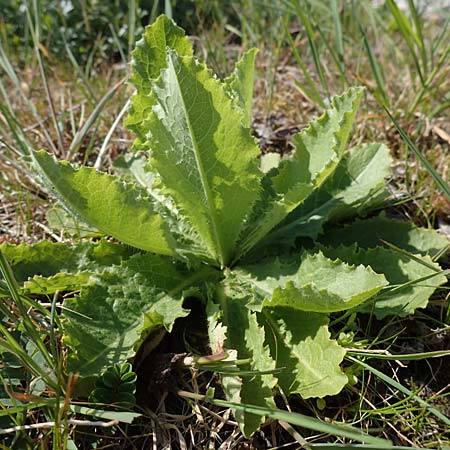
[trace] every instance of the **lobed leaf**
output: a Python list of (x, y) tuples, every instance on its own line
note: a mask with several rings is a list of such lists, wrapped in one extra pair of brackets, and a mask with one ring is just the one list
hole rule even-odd
[(256, 294), (249, 306), (253, 309), (260, 309), (264, 307), (287, 307), (304, 311), (326, 313), (344, 310), (354, 307), (364, 302), (379, 292), (387, 283), (383, 275), (376, 274), (371, 268), (360, 265), (350, 266), (337, 259), (331, 260), (319, 252), (314, 254), (309, 253), (283, 260), (277, 259), (236, 269), (234, 275), (253, 290)]
[(130, 257), (137, 251), (125, 245), (104, 240), (94, 241), (80, 241), (74, 244), (58, 242), (42, 241), (33, 245), (23, 244), (15, 245), (7, 243), (0, 244), (0, 249), (10, 265), (18, 282), (23, 283), (33, 276), (51, 277), (61, 273), (74, 274), (81, 272), (87, 272), (91, 273), (101, 271)]
[(385, 212), (375, 217), (367, 219), (359, 219), (348, 225), (328, 230), (319, 241), (325, 245), (343, 245), (348, 246), (356, 243), (359, 247), (368, 248), (373, 248), (381, 245), (383, 240), (411, 253), (434, 256), (442, 254), (443, 251), (450, 246), (449, 240), (435, 231), (430, 229), (419, 228), (411, 222), (386, 217)]
[(68, 370), (84, 376), (93, 376), (101, 372), (103, 368), (125, 361), (134, 355), (136, 347), (144, 337), (156, 329), (163, 327), (170, 331), (175, 320), (188, 314), (182, 306), (184, 291), (193, 288), (212, 274), (208, 269), (194, 273), (179, 269), (171, 259), (148, 253), (136, 255), (109, 270), (97, 275), (95, 285), (83, 288), (80, 294), (74, 298), (65, 300), (63, 309), (65, 342), (73, 350), (68, 359)]
[(257, 48), (252, 48), (244, 53), (242, 57), (238, 62), (233, 73), (225, 79), (224, 86), (225, 90), (229, 96), (233, 99), (233, 103), (243, 112), (243, 119), (242, 123), (246, 128), (251, 126), (253, 92), (254, 84), (254, 79), (255, 59), (258, 52)]
[(191, 56), (193, 52), (192, 46), (183, 29), (177, 26), (173, 20), (164, 15), (160, 15), (152, 24), (146, 28), (141, 39), (137, 42), (132, 54), (130, 83), (133, 83), (141, 94), (150, 92), (152, 88), (151, 81), (159, 76), (161, 70), (167, 68), (167, 48), (176, 51), (179, 55), (186, 56)]
[(259, 171), (256, 158), (259, 151), (249, 131), (241, 125), (241, 114), (233, 107), (220, 82), (201, 64), (191, 57), (181, 57), (169, 50), (168, 66), (153, 85), (153, 93), (157, 101), (148, 124), (152, 151), (151, 164), (160, 177), (161, 192), (173, 198), (176, 205), (191, 222), (213, 257), (222, 265), (230, 262), (234, 247), (248, 213), (259, 194)]
[(380, 247), (368, 249), (358, 248), (354, 245), (347, 247), (343, 246), (322, 248), (323, 253), (330, 258), (339, 258), (351, 264), (361, 264), (370, 265), (374, 271), (385, 276), (391, 287), (372, 300), (358, 307), (358, 311), (372, 312), (379, 318), (391, 315), (403, 317), (414, 313), (417, 308), (423, 308), (427, 306), (429, 298), (437, 287), (445, 283), (447, 279), (439, 265), (433, 262), (429, 256), (416, 255), (416, 260), (412, 259), (405, 255), (392, 250)]
[(298, 236), (305, 236), (316, 239), (321, 232), (324, 225), (328, 222), (353, 216), (362, 213), (383, 203), (388, 195), (386, 188), (385, 178), (390, 175), (390, 165), (392, 161), (388, 148), (383, 144), (364, 144), (353, 148), (342, 159), (333, 175), (302, 204), (285, 219), (267, 238), (265, 242), (281, 241), (285, 243), (292, 243)]
[(361, 98), (363, 90), (362, 88), (350, 88), (343, 95), (334, 97), (332, 103), (332, 108), (328, 110), (318, 119), (310, 123), (306, 129), (294, 136), (295, 150), (291, 158), (286, 159), (281, 162), (278, 173), (272, 179), (277, 192), (286, 193), (301, 180), (319, 185), (334, 171), (337, 163), (343, 155)]
[(268, 307), (263, 309), (263, 314), (266, 321), (266, 335), (269, 342), (272, 355), (276, 355), (277, 368), (284, 368), (277, 375), (279, 385), (286, 395), (297, 393), (304, 398), (321, 397), (338, 394), (347, 383), (347, 377), (339, 367), (345, 355), (345, 350), (334, 340), (330, 339), (330, 334), (328, 330), (328, 319), (326, 315), (312, 312), (307, 312), (285, 307)]
[(239, 254), (245, 254), (267, 234), (304, 201), (332, 174), (342, 157), (347, 143), (348, 138), (359, 104), (363, 89), (357, 88), (350, 88), (346, 93), (333, 99), (332, 108), (326, 111), (323, 115), (294, 137), (295, 151), (291, 156), (281, 161), (278, 167), (268, 172), (263, 182), (264, 191), (261, 200), (256, 206), (253, 220), (249, 220), (248, 234), (243, 240), (240, 246)]
[[(222, 382), (228, 400), (237, 403), (247, 403), (251, 400), (254, 405), (269, 407), (273, 406), (273, 388), (277, 382), (286, 394), (299, 393), (305, 398), (337, 394), (347, 382), (347, 378), (342, 372), (339, 366), (345, 354), (345, 350), (339, 346), (335, 340), (330, 339), (327, 315), (318, 313), (301, 311), (290, 308), (277, 306), (264, 306), (261, 313), (251, 311), (254, 292), (234, 274), (229, 273), (219, 290), (218, 296), (219, 304), (210, 306), (208, 310), (210, 339), (213, 343), (213, 352), (219, 353), (225, 350), (241, 362), (238, 367), (241, 372), (248, 372), (246, 376), (239, 376), (239, 372), (229, 375), (225, 370), (222, 374)], [(250, 434), (259, 427), (262, 421), (249, 412), (236, 410), (235, 415), (245, 434)]]
[(151, 202), (147, 197), (146, 191), (105, 173), (98, 172), (94, 169), (83, 167), (75, 169), (66, 162), (57, 162), (53, 156), (43, 151), (33, 152), (33, 158), (41, 173), (49, 183), (65, 206), (88, 223), (108, 235), (112, 236), (125, 243), (137, 248), (165, 255), (174, 255), (175, 242), (162, 218), (154, 209)]
[(132, 54), (130, 82), (136, 86), (137, 92), (132, 98), (131, 105), (128, 112), (128, 116), (125, 121), (125, 125), (137, 135), (133, 146), (134, 150), (150, 150), (147, 141), (148, 126), (146, 120), (155, 103), (152, 93), (152, 81), (158, 77), (161, 70), (167, 68), (167, 47), (184, 56), (192, 56), (192, 45), (186, 36), (184, 30), (175, 25), (173, 21), (162, 14), (153, 24), (145, 29), (142, 39), (137, 42)]
[(83, 287), (87, 286), (94, 283), (93, 276), (95, 272), (85, 271), (86, 272), (69, 273), (61, 272), (49, 277), (44, 277), (36, 275), (23, 283), (23, 293), (30, 294), (49, 295), (56, 292), (73, 291), (78, 291)]
[[(233, 284), (232, 278), (224, 280), (217, 293), (220, 306), (220, 313), (215, 315), (217, 321), (210, 321), (209, 335), (218, 333), (225, 339), (220, 346), (224, 348), (239, 360), (250, 360), (246, 363), (239, 365), (239, 372), (255, 372), (250, 375), (240, 376), (236, 373), (232, 374), (222, 373), (222, 383), (227, 399), (234, 402), (243, 403), (251, 402), (259, 406), (274, 407), (273, 390), (276, 384), (276, 379), (272, 373), (259, 374), (259, 372), (272, 371), (275, 367), (275, 363), (270, 354), (269, 349), (264, 343), (265, 337), (264, 328), (259, 324), (257, 315), (246, 307), (246, 301), (247, 293), (238, 286)], [(248, 436), (258, 429), (265, 418), (243, 411), (235, 411), (235, 415), (244, 434)], [(217, 343), (217, 336), (212, 338), (213, 342)]]

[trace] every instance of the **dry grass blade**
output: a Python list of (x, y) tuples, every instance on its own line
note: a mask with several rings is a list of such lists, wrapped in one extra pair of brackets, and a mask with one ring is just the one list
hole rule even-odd
[(26, 9), (28, 22), (34, 45), (35, 53), (39, 66), (42, 82), (44, 87), (55, 132), (57, 137), (58, 147), (59, 151), (62, 153), (64, 147), (61, 132), (59, 128), (58, 121), (56, 116), (55, 109), (48, 81), (41, 54), (40, 31), (40, 19), (37, 4), (35, 7), (34, 24), (29, 8)]
[(74, 137), (69, 149), (67, 157), (72, 157), (77, 151), (88, 132), (99, 117), (108, 101), (112, 98), (119, 88), (121, 87), (128, 77), (124, 77), (109, 90), (98, 103), (95, 108), (81, 128), (77, 132)]

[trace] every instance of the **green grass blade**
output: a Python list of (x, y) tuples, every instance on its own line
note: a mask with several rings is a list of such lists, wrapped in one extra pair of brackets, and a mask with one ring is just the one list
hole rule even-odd
[(326, 106), (322, 99), (320, 92), (316, 85), (316, 84), (310, 75), (308, 69), (301, 56), (298, 50), (295, 42), (288, 30), (287, 29), (286, 34), (291, 50), (296, 61), (302, 72), (302, 73), (306, 80), (306, 83), (302, 83), (299, 81), (295, 81), (295, 84), (306, 97), (323, 108), (326, 108)]
[(324, 44), (336, 66), (345, 87), (349, 85), (346, 75), (345, 69), (342, 65), (340, 56), (337, 50), (335, 50), (329, 41), (329, 38), (325, 34), (323, 30), (319, 25), (315, 24), (315, 28), (316, 28)]
[(411, 107), (409, 109), (409, 114), (415, 111), (415, 110), (421, 101), (426, 92), (440, 70), (444, 65), (448, 56), (450, 53), (450, 43), (445, 49), (439, 59), (438, 62), (420, 90), (414, 100)]
[(126, 411), (113, 411), (103, 410), (95, 408), (83, 406), (76, 404), (71, 404), (69, 407), (70, 411), (79, 414), (87, 416), (91, 416), (104, 419), (115, 420), (125, 423), (132, 423), (135, 418), (142, 416), (142, 414), (134, 412)]
[(321, 63), (318, 49), (316, 43), (315, 33), (311, 22), (303, 10), (300, 1), (293, 1), (292, 3), (298, 16), (298, 17), (304, 28), (308, 41), (313, 59), (314, 64), (321, 83), (323, 89), (327, 96), (329, 101), (331, 96), (329, 90), (328, 85), (325, 79)]
[[(112, 36), (123, 63), (123, 64), (127, 64), (128, 59), (125, 55), (124, 50), (113, 24), (110, 23), (109, 26)], [(88, 69), (86, 69), (86, 73), (90, 73)]]
[(422, 65), (424, 70), (424, 75), (426, 76), (428, 69), (428, 61), (423, 31), (423, 27), (424, 23), (418, 12), (413, 0), (408, 0), (408, 4), (414, 24), (415, 29), (420, 52), (422, 61)]
[(447, 101), (437, 106), (428, 116), (431, 121), (433, 119), (442, 113), (444, 111), (450, 108), (450, 101)]
[(333, 424), (329, 424), (317, 419), (302, 414), (280, 410), (275, 408), (269, 408), (258, 406), (234, 403), (216, 399), (207, 399), (210, 403), (224, 407), (230, 407), (237, 411), (245, 412), (268, 417), (275, 420), (281, 420), (285, 422), (318, 432), (343, 437), (357, 441), (375, 445), (379, 448), (389, 448), (391, 445), (390, 441), (368, 435), (353, 427), (347, 425)]
[(394, 118), (385, 106), (384, 109), (405, 143), (406, 143), (411, 152), (413, 152), (428, 172), (432, 177), (436, 184), (441, 190), (450, 201), (450, 185), (441, 177), (430, 163), (415, 145), (407, 134), (400, 126), (396, 119)]
[(128, 3), (128, 55), (131, 55), (131, 52), (134, 46), (135, 41), (136, 25), (136, 15), (137, 5), (138, 1), (134, 0), (129, 0)]
[(284, 18), (285, 25), (282, 29), (278, 38), (275, 43), (275, 46), (273, 50), (272, 55), (270, 59), (270, 67), (269, 90), (269, 96), (267, 105), (266, 116), (267, 120), (272, 112), (273, 108), (272, 108), (275, 89), (275, 85), (278, 68), (279, 64), (280, 56), (280, 51), (282, 47), (284, 39), (284, 35), (287, 30), (287, 25), (289, 19), (287, 15)]
[[(410, 252), (399, 247), (389, 242), (382, 239), (381, 238), (381, 243), (385, 244), (388, 247), (392, 250), (396, 252), (406, 256), (410, 259), (424, 266), (429, 268), (435, 272), (436, 273), (431, 276), (442, 273), (447, 274), (448, 272), (449, 271), (444, 271), (437, 269), (435, 265), (429, 263), (422, 258), (415, 255)], [(428, 275), (425, 279), (429, 278), (429, 276)]]
[[(309, 448), (311, 449), (318, 450), (350, 450), (360, 449), (365, 450), (380, 450), (380, 447), (377, 445), (355, 444), (311, 444)], [(397, 446), (393, 445), (390, 445), (382, 448), (400, 450), (412, 450), (414, 447)]]
[(46, 95), (51, 117), (53, 122), (53, 126), (56, 134), (59, 152), (63, 152), (64, 147), (62, 137), (61, 131), (59, 127), (52, 96), (49, 86), (48, 81), (41, 54), (40, 45), (40, 20), (37, 8), (35, 11), (34, 24), (30, 13), (29, 8), (26, 9), (28, 22), (35, 50), (35, 54), (38, 62), (40, 74)]
[(335, 40), (337, 52), (339, 60), (339, 66), (341, 73), (345, 75), (345, 61), (344, 42), (343, 37), (341, 20), (338, 8), (338, 0), (331, 0), (331, 8), (333, 19), (335, 31)]
[(382, 74), (382, 70), (373, 52), (367, 36), (361, 23), (358, 20), (358, 26), (363, 39), (363, 43), (367, 54), (372, 71), (378, 90), (378, 96), (376, 92), (373, 93), (377, 99), (379, 103), (384, 104), (389, 104), (389, 102)]
[[(0, 112), (8, 126), (9, 130), (12, 134), (15, 141), (20, 150), (20, 153), (24, 156), (29, 154), (30, 148), (32, 148), (32, 144), (31, 144), (26, 136), (23, 132), (23, 128), (19, 122), (18, 124), (16, 117), (11, 115), (13, 114), (7, 109), (4, 105), (0, 103)], [(0, 80), (0, 90), (3, 94), (3, 86)], [(3, 135), (7, 134), (3, 131), (3, 127), (0, 128)]]
[(414, 42), (420, 49), (420, 40), (417, 36), (412, 27), (410, 23), (406, 17), (398, 7), (394, 0), (387, 0), (387, 3), (392, 13), (402, 35), (407, 46), (409, 50), (415, 66), (422, 85), (423, 86), (425, 85), (425, 81), (423, 73), (414, 45)]
[(381, 438), (371, 436), (354, 427), (344, 424), (331, 424), (315, 418), (298, 413), (286, 411), (275, 408), (270, 408), (259, 406), (230, 402), (194, 393), (183, 391), (178, 391), (178, 395), (182, 397), (201, 401), (205, 401), (226, 408), (232, 408), (233, 410), (267, 417), (276, 420), (282, 421), (321, 433), (329, 434), (335, 436), (343, 437), (375, 446), (379, 449), (393, 448), (391, 441)]
[(429, 352), (416, 353), (406, 354), (392, 354), (378, 353), (371, 351), (363, 352), (365, 351), (358, 351), (348, 350), (346, 355), (357, 356), (361, 356), (366, 358), (388, 360), (402, 361), (406, 361), (421, 360), (431, 358), (438, 358), (448, 356), (450, 356), (450, 350), (435, 351)]
[(59, 385), (53, 377), (45, 372), (42, 367), (37, 364), (33, 359), (14, 338), (13, 336), (1, 322), (0, 325), (0, 332), (4, 337), (4, 339), (0, 337), (0, 347), (13, 354), (18, 361), (25, 367), (29, 369), (32, 373), (38, 377), (43, 379), (51, 388), (57, 392), (62, 388)]
[(89, 81), (86, 77), (76, 59), (63, 33), (62, 37), (67, 56), (73, 67), (75, 71), (81, 79), (82, 85), (85, 89), (85, 98), (94, 106), (98, 101), (97, 97), (94, 93), (90, 85)]
[(448, 33), (448, 28), (450, 24), (450, 14), (448, 14), (444, 24), (442, 28), (442, 30), (431, 46), (431, 57), (433, 57), (435, 53), (439, 48), (443, 41), (444, 42), (448, 42), (449, 32)]
[(0, 250), (0, 271), (10, 291), (12, 297), (21, 315), (21, 320), (28, 336), (33, 342), (39, 350), (49, 366), (49, 367), (53, 367), (53, 359), (46, 347), (39, 332), (36, 328), (31, 318), (27, 308), (18, 292), (18, 286), (11, 269), (2, 252)]
[(131, 100), (127, 100), (112, 124), (105, 138), (104, 139), (95, 162), (94, 166), (98, 171), (101, 166), (102, 160), (107, 150), (108, 145), (111, 139), (114, 132), (121, 122), (123, 117), (127, 111), (131, 103)]
[(380, 371), (360, 360), (351, 356), (348, 356), (348, 359), (357, 364), (363, 367), (378, 377), (386, 383), (392, 386), (413, 399), (418, 402), (421, 406), (425, 407), (429, 412), (438, 418), (444, 423), (448, 426), (450, 426), (450, 418), (449, 418), (443, 414), (436, 408), (415, 394), (410, 390), (398, 382), (394, 380)]
[[(20, 80), (4, 50), (1, 41), (0, 44), (0, 66), (6, 73), (15, 86), (20, 96), (38, 123), (41, 125), (43, 124), (43, 119), (39, 114), (34, 103), (24, 91)], [(10, 102), (7, 94), (6, 93), (6, 89), (0, 77), (0, 90), (1, 92), (10, 117), (13, 118), (16, 124), (20, 124)], [(42, 131), (52, 149), (56, 152), (57, 150), (46, 126), (40, 126)], [(14, 134), (18, 134), (25, 136), (22, 125), (11, 127), (11, 122), (7, 124), (9, 125)], [(28, 154), (29, 150), (27, 149), (23, 154)], [(13, 128), (17, 128), (14, 133)], [(31, 144), (29, 148), (32, 148)]]

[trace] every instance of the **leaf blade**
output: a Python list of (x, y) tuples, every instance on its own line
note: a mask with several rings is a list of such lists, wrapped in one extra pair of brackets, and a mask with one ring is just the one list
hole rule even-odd
[(263, 310), (264, 317), (267, 319), (266, 334), (269, 338), (269, 343), (272, 355), (277, 355), (277, 367), (284, 368), (277, 376), (279, 385), (287, 395), (297, 393), (301, 395), (304, 399), (338, 394), (347, 383), (348, 379), (339, 367), (346, 353), (335, 340), (330, 339), (330, 334), (328, 330), (328, 319), (326, 315), (317, 313), (300, 311), (289, 308), (272, 308), (268, 307)]
[(151, 164), (161, 177), (161, 191), (173, 197), (177, 205), (189, 219), (221, 266), (230, 260), (235, 243), (241, 231), (243, 222), (259, 193), (258, 181), (260, 176), (256, 158), (259, 152), (255, 142), (248, 130), (241, 125), (241, 114), (233, 107), (220, 82), (201, 64), (191, 57), (181, 57), (169, 51), (168, 69), (162, 70), (160, 78), (153, 84), (153, 93), (157, 102), (148, 125), (151, 136), (152, 152)]
[(286, 218), (267, 238), (266, 242), (277, 242), (281, 240), (291, 243), (298, 237), (304, 236), (316, 239), (322, 231), (324, 224), (330, 221), (343, 219), (353, 215), (360, 214), (383, 203), (387, 196), (385, 178), (390, 175), (390, 165), (392, 161), (387, 147), (382, 144), (370, 144), (354, 147), (348, 152), (341, 161), (334, 174), (301, 205)]
[[(273, 392), (276, 383), (276, 379), (272, 373), (266, 373), (275, 369), (275, 363), (270, 354), (268, 347), (264, 344), (265, 338), (264, 328), (260, 326), (257, 315), (246, 307), (247, 293), (234, 284), (232, 277), (224, 280), (218, 290), (218, 297), (221, 310), (220, 315), (216, 316), (216, 321), (211, 321), (209, 333), (212, 341), (216, 343), (215, 352), (219, 348), (224, 348), (239, 360), (249, 360), (247, 364), (239, 365), (239, 371), (246, 372), (256, 372), (251, 378), (237, 375), (222, 375), (222, 382), (226, 396), (229, 401), (241, 402), (245, 403), (250, 401), (261, 406), (274, 407)], [(235, 410), (235, 416), (244, 434), (248, 436), (258, 429), (263, 421), (263, 417)], [(217, 342), (217, 331), (222, 337), (222, 343)]]
[(86, 167), (75, 169), (65, 162), (59, 162), (51, 155), (43, 151), (33, 152), (33, 159), (37, 167), (68, 209), (80, 216), (91, 225), (125, 243), (137, 248), (165, 255), (175, 255), (175, 242), (161, 216), (155, 212), (151, 202), (147, 198), (146, 191), (130, 184), (126, 184), (115, 177)]
[(42, 241), (31, 245), (23, 244), (15, 245), (7, 243), (0, 244), (0, 251), (4, 254), (10, 265), (18, 282), (21, 283), (38, 274), (43, 277), (50, 277), (62, 272), (71, 274), (79, 272), (90, 272), (101, 271), (111, 265), (117, 264), (133, 255), (135, 251), (124, 245), (107, 241), (103, 239), (98, 241), (81, 241), (74, 244), (58, 242)]
[(142, 339), (155, 330), (163, 327), (169, 331), (176, 319), (187, 315), (187, 311), (182, 307), (183, 291), (196, 285), (211, 275), (208, 269), (194, 273), (178, 268), (171, 259), (148, 253), (136, 255), (118, 266), (113, 267), (97, 276), (95, 285), (85, 287), (77, 297), (65, 300), (63, 312), (65, 323), (65, 341), (72, 350), (68, 362), (69, 371), (78, 372), (82, 376), (94, 376), (106, 367), (123, 362), (134, 355), (136, 347)]
[(321, 313), (326, 313), (340, 311), (362, 304), (381, 290), (387, 283), (383, 275), (377, 274), (369, 267), (362, 265), (349, 265), (341, 261), (335, 256), (333, 260), (318, 251), (317, 253), (304, 253), (303, 255), (281, 260), (277, 259), (238, 268), (233, 272), (235, 276), (254, 293), (252, 308), (258, 310), (265, 307), (287, 307), (300, 310)]
[(294, 137), (295, 150), (292, 156), (281, 161), (278, 167), (268, 173), (263, 181), (264, 190), (261, 201), (255, 207), (256, 211), (249, 222), (249, 232), (240, 245), (240, 255), (245, 254), (304, 201), (332, 174), (342, 157), (363, 91), (359, 88), (350, 88), (346, 93), (333, 99), (332, 108), (328, 110), (318, 119), (312, 122), (309, 126)]
[(193, 52), (192, 45), (181, 28), (165, 15), (161, 15), (153, 24), (145, 29), (142, 39), (138, 41), (132, 54), (130, 82), (136, 86), (137, 92), (132, 98), (127, 118), (125, 120), (125, 125), (137, 135), (132, 149), (148, 151), (146, 114), (155, 105), (155, 100), (151, 93), (151, 81), (158, 77), (161, 70), (167, 68), (167, 47), (181, 55), (190, 56)]
[(251, 48), (242, 55), (242, 57), (236, 65), (234, 72), (229, 77), (225, 79), (225, 90), (233, 98), (235, 105), (243, 111), (243, 123), (245, 127), (251, 127), (252, 106), (254, 82), (255, 59), (259, 49)]
[(389, 218), (383, 213), (370, 219), (358, 219), (350, 224), (328, 230), (326, 234), (319, 241), (325, 245), (343, 245), (348, 246), (356, 243), (359, 247), (368, 248), (373, 248), (385, 241), (412, 253), (433, 256), (440, 255), (450, 244), (448, 240), (442, 235), (431, 229), (419, 228), (412, 223), (407, 221)]
[[(358, 307), (358, 311), (371, 312), (375, 314), (378, 319), (391, 315), (396, 315), (403, 317), (413, 313), (418, 308), (423, 308), (428, 304), (428, 300), (437, 287), (445, 283), (448, 279), (441, 272), (440, 266), (432, 261), (429, 256), (417, 256), (416, 261), (403, 254), (381, 247), (365, 249), (354, 246), (347, 247), (343, 246), (322, 248), (323, 253), (332, 259), (337, 257), (351, 264), (366, 264), (371, 266), (374, 271), (385, 276), (392, 288), (383, 292), (372, 300)], [(423, 260), (424, 265), (417, 261)]]

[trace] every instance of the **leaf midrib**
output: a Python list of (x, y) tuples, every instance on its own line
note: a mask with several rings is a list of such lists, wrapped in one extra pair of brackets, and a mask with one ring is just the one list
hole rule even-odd
[[(178, 90), (182, 103), (185, 117), (194, 151), (194, 156), (198, 172), (200, 173), (200, 179), (206, 199), (208, 213), (211, 221), (213, 236), (218, 252), (217, 258), (218, 257), (221, 267), (224, 267), (225, 261), (225, 251), (218, 226), (218, 219), (214, 205), (212, 192), (207, 182), (206, 174), (201, 159), (197, 141), (192, 127), (184, 97), (179, 81), (178, 74), (175, 69), (172, 52), (169, 52), (169, 58), (171, 67), (174, 72)], [(184, 59), (182, 56), (180, 59)]]

